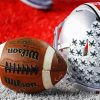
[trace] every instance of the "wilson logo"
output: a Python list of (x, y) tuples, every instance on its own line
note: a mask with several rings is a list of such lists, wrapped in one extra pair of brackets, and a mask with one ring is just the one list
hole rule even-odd
[(15, 86), (24, 87), (28, 87), (26, 88), (31, 87), (33, 87), (31, 88), (37, 87), (36, 83), (29, 82), (25, 83), (20, 81), (21, 80), (14, 80), (10, 78), (6, 77), (5, 78), (5, 82), (8, 84)]
[(9, 50), (8, 48), (8, 53), (13, 54), (20, 54), (21, 57), (26, 57), (38, 60), (39, 56), (39, 53), (35, 51), (25, 50), (27, 49), (14, 48), (10, 48)]

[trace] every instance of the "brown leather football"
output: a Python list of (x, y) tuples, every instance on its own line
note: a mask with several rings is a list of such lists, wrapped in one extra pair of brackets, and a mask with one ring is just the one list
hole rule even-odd
[(67, 64), (59, 53), (49, 45), (41, 40), (29, 38), (20, 38), (12, 40), (11, 40), (4, 43), (0, 45), (0, 68), (1, 80), (2, 84), (11, 89), (18, 92), (34, 93), (39, 92), (52, 87), (63, 78), (66, 73), (67, 69)]

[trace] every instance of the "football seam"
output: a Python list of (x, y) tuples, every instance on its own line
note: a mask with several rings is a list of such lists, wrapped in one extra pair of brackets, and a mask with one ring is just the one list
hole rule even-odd
[(34, 73), (36, 76), (38, 74), (39, 68), (36, 66), (34, 66), (30, 65), (32, 66), (26, 65), (26, 68), (24, 64), (22, 64), (22, 66), (19, 64), (16, 65), (14, 62), (13, 66), (11, 63), (6, 62), (5, 71), (6, 72), (10, 72), (8, 73), (13, 72), (13, 73), (17, 72), (17, 74), (21, 73), (22, 74), (27, 74), (25, 75), (29, 74), (32, 75)]

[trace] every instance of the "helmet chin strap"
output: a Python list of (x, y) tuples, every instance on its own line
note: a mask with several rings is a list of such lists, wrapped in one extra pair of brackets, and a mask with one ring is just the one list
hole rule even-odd
[(58, 50), (66, 49), (70, 47), (70, 44), (66, 43), (61, 43), (63, 44), (58, 44)]
[(70, 47), (70, 44), (68, 43), (60, 43), (60, 41), (58, 41), (59, 30), (61, 29), (64, 23), (64, 21), (58, 25), (55, 29), (54, 34), (54, 47), (56, 50), (60, 50), (65, 49)]
[(56, 27), (55, 26), (54, 35), (54, 47), (57, 51), (58, 49), (58, 43), (59, 45), (58, 41), (58, 37), (60, 28), (63, 26), (64, 22), (64, 21), (61, 23)]

